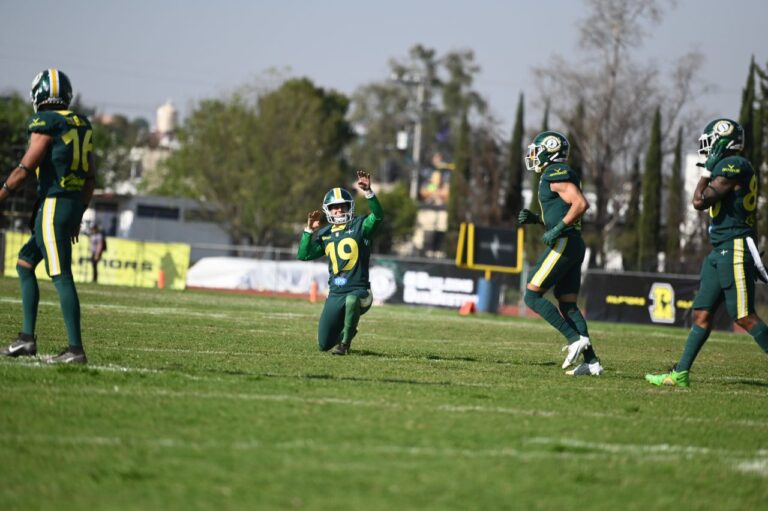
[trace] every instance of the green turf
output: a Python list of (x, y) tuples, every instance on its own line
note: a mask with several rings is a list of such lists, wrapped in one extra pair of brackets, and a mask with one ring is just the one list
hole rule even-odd
[[(735, 510), (768, 509), (768, 361), (748, 335), (713, 334), (691, 371), (691, 389), (654, 388), (642, 379), (646, 372), (667, 369), (679, 357), (686, 333), (681, 329), (591, 323), (592, 338), (607, 371), (600, 377), (569, 378), (563, 375), (561, 341), (543, 321), (490, 316), (460, 317), (453, 311), (377, 305), (364, 317), (350, 357), (339, 357), (317, 352), (314, 330), (322, 305), (296, 300), (200, 292), (180, 292), (79, 285), (89, 368), (49, 367), (35, 361), (0, 360), (0, 510), (53, 509), (320, 509), (329, 510), (476, 509)], [(55, 289), (42, 282), (38, 348), (42, 354), (54, 353), (66, 343)], [(0, 334), (9, 341), (19, 328), (21, 311), (16, 279), (0, 278)]]

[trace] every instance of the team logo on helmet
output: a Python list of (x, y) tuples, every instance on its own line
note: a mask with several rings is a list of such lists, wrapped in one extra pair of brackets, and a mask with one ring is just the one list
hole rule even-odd
[(562, 145), (561, 141), (558, 137), (554, 136), (548, 136), (542, 141), (542, 145), (546, 148), (547, 152), (552, 153), (559, 151)]
[(719, 120), (715, 125), (713, 131), (717, 134), (721, 136), (728, 136), (734, 131), (734, 127), (732, 123), (726, 120)]

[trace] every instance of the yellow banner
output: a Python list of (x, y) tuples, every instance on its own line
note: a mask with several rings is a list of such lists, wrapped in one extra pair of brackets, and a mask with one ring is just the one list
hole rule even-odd
[[(184, 289), (190, 257), (190, 248), (189, 244), (173, 243), (145, 242), (112, 237), (106, 237), (107, 248), (98, 264), (98, 284), (119, 285), (141, 287), (163, 287), (171, 289)], [(91, 282), (93, 278), (89, 249), (89, 236), (81, 235), (77, 244), (72, 246), (72, 271), (75, 282)], [(29, 234), (14, 232), (5, 232), (5, 243), (4, 266), (6, 276), (16, 276), (15, 268), (19, 250), (30, 238)], [(36, 268), (36, 275), (42, 279), (48, 279), (44, 261)]]

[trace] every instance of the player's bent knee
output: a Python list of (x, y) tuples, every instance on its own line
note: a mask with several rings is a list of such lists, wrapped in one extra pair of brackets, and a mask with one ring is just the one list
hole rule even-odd
[(534, 308), (536, 303), (541, 296), (538, 292), (527, 289), (524, 295), (524, 302), (529, 308)]
[(17, 267), (21, 266), (25, 268), (32, 269), (34, 268), (34, 265), (28, 261), (27, 261), (23, 259), (18, 259), (17, 262)]
[(693, 317), (693, 323), (697, 326), (703, 329), (707, 330), (711, 330), (711, 315), (709, 311), (705, 309), (698, 309), (694, 310)]
[(23, 261), (19, 260), (16, 266), (16, 270), (19, 277), (22, 278), (34, 275), (34, 270), (32, 266), (24, 260), (25, 264), (21, 264)]
[(321, 352), (326, 352), (333, 348), (336, 345), (327, 341), (323, 342), (324, 341), (318, 341), (318, 350)]

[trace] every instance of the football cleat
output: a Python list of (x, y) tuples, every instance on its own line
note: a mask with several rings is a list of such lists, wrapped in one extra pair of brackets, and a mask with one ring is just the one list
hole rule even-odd
[(689, 371), (682, 371), (678, 372), (673, 370), (668, 373), (662, 374), (646, 374), (645, 379), (650, 383), (657, 386), (666, 386), (689, 387)]
[(45, 360), (48, 363), (79, 364), (87, 364), (87, 359), (85, 353), (81, 348), (79, 349), (68, 347), (55, 356), (50, 357)]
[(585, 375), (598, 376), (602, 374), (603, 370), (602, 364), (598, 361), (592, 363), (588, 363), (584, 362), (575, 368), (566, 372), (565, 374), (571, 376), (580, 376)]
[(343, 356), (348, 354), (350, 350), (350, 344), (348, 343), (339, 343), (336, 347), (332, 352), (333, 355), (339, 355)]
[(36, 343), (36, 338), (34, 335), (26, 334), (20, 332), (16, 340), (14, 340), (11, 344), (0, 350), (0, 355), (9, 357), (30, 356), (34, 356), (37, 354)]
[(577, 358), (591, 345), (589, 338), (584, 336), (580, 336), (579, 340), (567, 345), (563, 347), (562, 351), (567, 351), (566, 357), (561, 368), (565, 369), (574, 363)]

